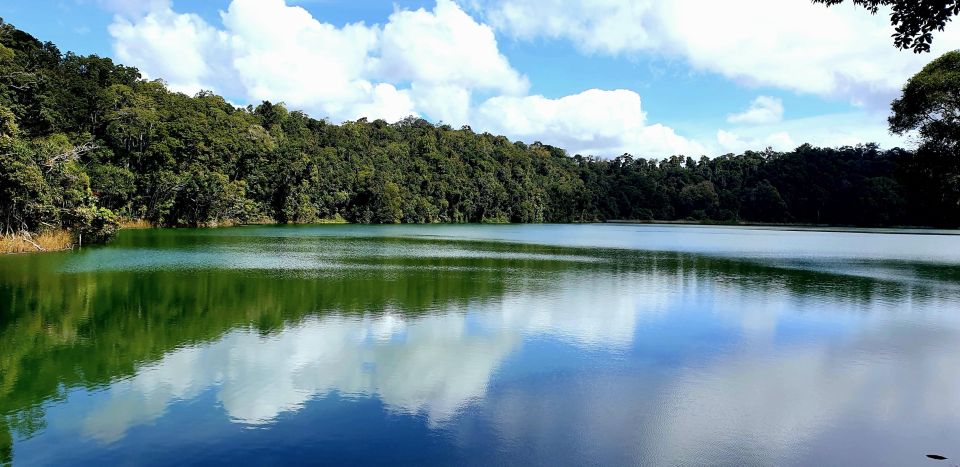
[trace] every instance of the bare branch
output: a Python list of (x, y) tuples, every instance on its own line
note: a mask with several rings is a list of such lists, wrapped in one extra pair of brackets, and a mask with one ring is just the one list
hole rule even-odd
[(55, 168), (57, 166), (67, 161), (78, 160), (81, 155), (90, 152), (99, 148), (99, 146), (91, 141), (74, 147), (69, 151), (48, 157), (44, 164), (48, 172)]

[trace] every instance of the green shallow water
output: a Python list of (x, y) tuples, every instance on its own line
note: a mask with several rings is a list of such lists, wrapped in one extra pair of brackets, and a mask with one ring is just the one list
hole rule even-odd
[(61, 253), (0, 257), (0, 462), (17, 465), (364, 464), (861, 465), (922, 465), (934, 453), (960, 460), (960, 259), (960, 237), (951, 232), (789, 229), (639, 225), (392, 226), (316, 226), (124, 231), (111, 246)]

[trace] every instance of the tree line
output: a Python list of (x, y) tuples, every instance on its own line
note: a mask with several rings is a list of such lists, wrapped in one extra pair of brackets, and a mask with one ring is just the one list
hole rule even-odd
[[(526, 144), (466, 127), (456, 128), (412, 117), (393, 123), (363, 119), (336, 124), (269, 102), (240, 109), (210, 91), (191, 96), (169, 91), (161, 80), (143, 80), (138, 70), (101, 57), (65, 53), (0, 20), (0, 231), (7, 233), (62, 228), (84, 233), (92, 241), (109, 238), (119, 218), (144, 219), (161, 226), (198, 226), (261, 222), (306, 223), (334, 220), (362, 223), (507, 222), (588, 222), (614, 219), (808, 223), (868, 226), (907, 225), (954, 227), (960, 223), (960, 177), (954, 143), (944, 143), (958, 132), (948, 124), (916, 151), (880, 148), (872, 144), (839, 148), (800, 147), (791, 152), (753, 151), (716, 157), (649, 159), (625, 155), (611, 159), (567, 154), (563, 149), (540, 143)], [(901, 122), (905, 128), (927, 122), (921, 119)]]

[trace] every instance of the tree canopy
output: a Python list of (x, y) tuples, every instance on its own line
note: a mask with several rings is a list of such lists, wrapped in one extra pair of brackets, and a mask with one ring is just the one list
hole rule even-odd
[(925, 145), (940, 147), (955, 154), (960, 148), (960, 51), (951, 51), (934, 60), (909, 80), (903, 89), (902, 96), (892, 103), (892, 114), (889, 120), (891, 131), (901, 134), (918, 129)]
[[(169, 91), (162, 81), (144, 81), (137, 70), (100, 57), (63, 54), (55, 47), (0, 21), (0, 232), (67, 228), (94, 239), (108, 236), (116, 215), (166, 226), (202, 226), (257, 222), (306, 223), (330, 220), (370, 223), (499, 222), (585, 222), (615, 219), (732, 222), (783, 222), (872, 226), (887, 225), (957, 226), (960, 221), (960, 161), (940, 146), (926, 145), (916, 152), (897, 149), (882, 150), (870, 144), (832, 149), (803, 145), (790, 152), (754, 151), (711, 158), (679, 156), (656, 160), (626, 154), (612, 159), (568, 154), (563, 149), (537, 142), (529, 144), (465, 127), (459, 129), (413, 117), (393, 123), (363, 119), (336, 124), (269, 102), (240, 109), (209, 91), (190, 96)], [(954, 57), (932, 63), (928, 78), (911, 80), (901, 104), (896, 115), (941, 115), (944, 108), (910, 97), (939, 82), (941, 95), (955, 100)], [(894, 128), (908, 128), (914, 120), (906, 118)]]
[[(960, 0), (851, 0), (854, 4), (862, 6), (875, 15), (881, 7), (891, 7), (890, 22), (895, 28), (895, 32), (892, 36), (897, 47), (901, 49), (910, 49), (917, 53), (929, 52), (933, 39), (933, 32), (943, 30), (948, 22), (955, 16), (960, 13)], [(813, 0), (813, 2), (831, 6), (841, 4), (846, 0)]]

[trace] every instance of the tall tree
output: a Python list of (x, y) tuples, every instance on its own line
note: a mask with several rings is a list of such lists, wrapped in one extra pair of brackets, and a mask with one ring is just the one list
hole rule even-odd
[(922, 140), (916, 159), (904, 167), (908, 179), (914, 180), (915, 191), (929, 190), (931, 194), (928, 198), (935, 213), (949, 223), (960, 223), (960, 132), (960, 50), (947, 53), (928, 64), (907, 82), (900, 97), (892, 103), (893, 112), (889, 120), (891, 132), (902, 134), (916, 130)]
[(893, 113), (889, 119), (890, 129), (893, 133), (901, 134), (918, 129), (924, 144), (938, 146), (955, 153), (960, 147), (960, 50), (947, 53), (928, 64), (907, 82), (903, 89), (902, 96), (894, 101), (892, 105)]

